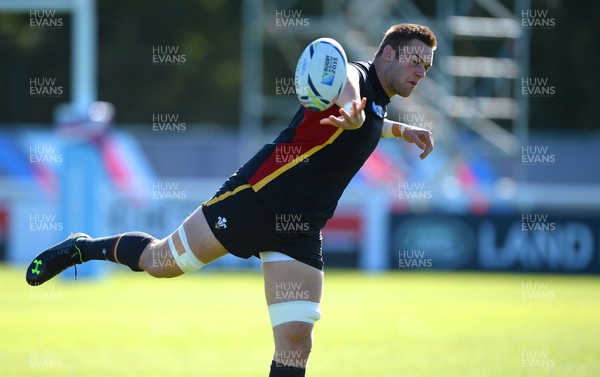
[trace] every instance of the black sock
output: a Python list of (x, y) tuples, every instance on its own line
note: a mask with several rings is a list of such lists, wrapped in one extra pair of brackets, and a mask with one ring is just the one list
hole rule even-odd
[(83, 262), (91, 260), (107, 260), (128, 266), (132, 271), (143, 271), (139, 266), (140, 256), (145, 248), (154, 238), (146, 233), (138, 232), (129, 232), (119, 235), (93, 239), (94, 238), (82, 238), (75, 241), (75, 246), (80, 250)]
[(270, 374), (269, 377), (305, 377), (306, 369), (283, 365), (273, 360), (271, 366)]

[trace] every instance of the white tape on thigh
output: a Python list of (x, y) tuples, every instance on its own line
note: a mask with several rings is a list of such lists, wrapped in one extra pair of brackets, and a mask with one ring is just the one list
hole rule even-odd
[(204, 266), (205, 264), (198, 259), (194, 254), (189, 246), (186, 235), (183, 225), (178, 229), (178, 234), (184, 249), (184, 251), (180, 256), (176, 249), (173, 241), (172, 236), (168, 238), (168, 242), (169, 248), (176, 263), (179, 267), (184, 273), (191, 272), (198, 270)]
[(277, 252), (260, 252), (259, 254), (260, 258), (263, 263), (273, 262), (286, 261), (294, 261), (295, 259), (285, 254)]
[(313, 324), (321, 318), (320, 307), (320, 303), (309, 301), (289, 301), (291, 302), (286, 302), (274, 304), (268, 306), (272, 327), (288, 322), (297, 321), (309, 323)]

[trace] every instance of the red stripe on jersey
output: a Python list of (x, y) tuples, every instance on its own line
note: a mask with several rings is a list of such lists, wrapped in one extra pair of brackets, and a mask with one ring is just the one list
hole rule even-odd
[(283, 166), (289, 164), (295, 165), (305, 160), (304, 155), (310, 150), (327, 142), (339, 129), (337, 126), (325, 125), (318, 123), (323, 119), (332, 115), (339, 116), (339, 106), (334, 105), (325, 111), (319, 112), (305, 110), (303, 118), (295, 129), (295, 134), (291, 141), (286, 143), (278, 143), (271, 154), (260, 166), (252, 177), (247, 181), (250, 185), (254, 186)]

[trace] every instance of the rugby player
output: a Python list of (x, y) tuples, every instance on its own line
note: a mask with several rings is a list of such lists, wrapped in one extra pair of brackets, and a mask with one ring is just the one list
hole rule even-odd
[[(317, 112), (300, 107), (290, 123), (272, 143), (266, 145), (223, 184), (214, 196), (205, 202), (165, 239), (158, 239), (141, 232), (131, 232), (103, 238), (94, 238), (82, 233), (76, 233), (38, 255), (27, 269), (26, 280), (31, 286), (42, 284), (67, 268), (91, 260), (105, 260), (125, 265), (134, 271), (145, 271), (153, 277), (174, 277), (197, 270), (228, 253), (244, 258), (255, 256), (261, 258), (267, 304), (273, 331), (275, 347), (270, 373), (270, 377), (289, 377), (304, 376), (311, 348), (314, 323), (321, 318), (320, 305), (323, 282), (323, 266), (321, 230), (332, 215), (343, 191), (383, 137), (401, 138), (421, 149), (420, 159), (424, 159), (433, 150), (434, 142), (430, 131), (386, 119), (386, 107), (394, 95), (409, 97), (431, 66), (437, 44), (435, 36), (428, 27), (414, 24), (398, 24), (387, 30), (373, 60), (369, 62), (349, 62), (347, 72), (347, 83), (335, 105), (325, 111)], [(299, 226), (282, 228), (282, 221), (292, 222)]]

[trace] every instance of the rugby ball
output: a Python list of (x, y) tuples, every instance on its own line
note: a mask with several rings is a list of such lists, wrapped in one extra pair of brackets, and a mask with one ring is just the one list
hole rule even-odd
[(301, 104), (306, 108), (315, 111), (322, 111), (327, 109), (333, 105), (342, 92), (346, 83), (347, 71), (347, 58), (344, 50), (340, 44), (335, 40), (330, 38), (319, 38), (309, 44), (302, 53), (298, 61), (295, 73), (295, 82), (296, 94)]

